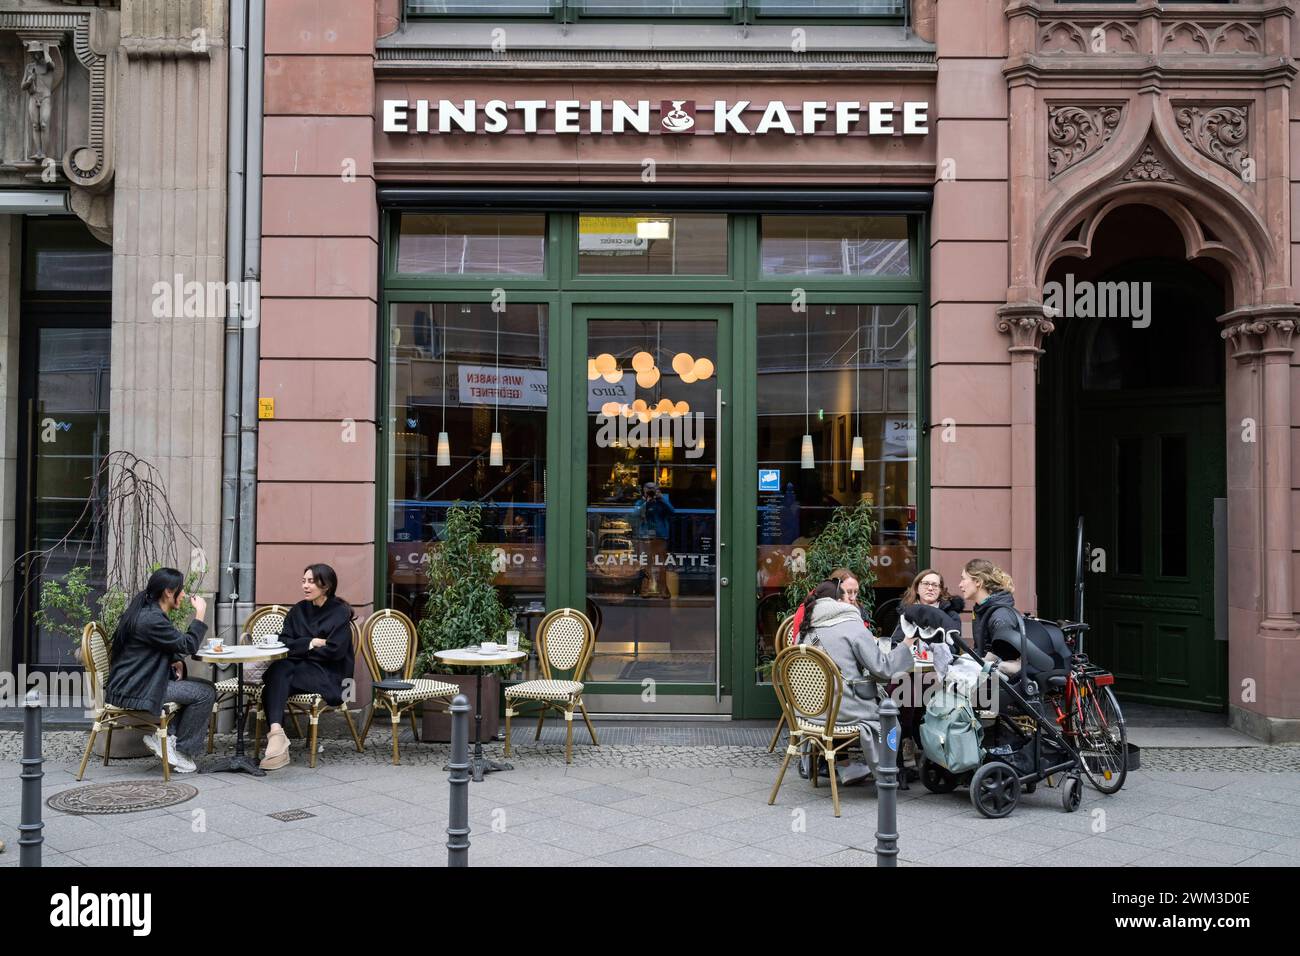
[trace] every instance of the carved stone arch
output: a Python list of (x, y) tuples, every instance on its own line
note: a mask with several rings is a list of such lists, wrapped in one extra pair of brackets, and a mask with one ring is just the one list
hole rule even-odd
[[(1221, 173), (1196, 156), (1175, 129), (1171, 118), (1163, 116), (1165, 104), (1149, 110), (1145, 133), (1120, 135), (1123, 142), (1111, 142), (1111, 155), (1086, 174), (1082, 170), (1067, 192), (1063, 190), (1035, 218), (1041, 225), (1033, 247), (1033, 276), (1035, 287), (1041, 289), (1051, 264), (1063, 256), (1091, 257), (1094, 232), (1105, 215), (1121, 204), (1146, 204), (1164, 211), (1183, 235), (1187, 259), (1206, 257), (1221, 263), (1231, 278), (1234, 303), (1262, 302), (1273, 251), (1266, 225), (1246, 195), (1225, 183)], [(1206, 237), (1202, 222), (1212, 230), (1214, 238)], [(1141, 117), (1134, 115), (1134, 125), (1141, 128)]]

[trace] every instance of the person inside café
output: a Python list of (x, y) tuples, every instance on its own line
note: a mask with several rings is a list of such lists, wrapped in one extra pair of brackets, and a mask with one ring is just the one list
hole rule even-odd
[(803, 642), (821, 648), (832, 658), (845, 681), (845, 689), (836, 720), (839, 724), (858, 724), (863, 760), (846, 763), (838, 768), (841, 782), (847, 784), (860, 782), (873, 774), (879, 763), (879, 744), (880, 728), (878, 706), (883, 684), (911, 671), (916, 637), (905, 640), (887, 654), (881, 650), (871, 630), (865, 627), (858, 607), (845, 600), (842, 582), (832, 577), (818, 585), (804, 602)]
[[(174, 729), (167, 742), (167, 762), (179, 773), (195, 772), (194, 756), (201, 753), (206, 739), (208, 721), (216, 695), (214, 686), (205, 680), (183, 679), (182, 659), (197, 652), (207, 632), (205, 600), (201, 596), (185, 594), (183, 573), (173, 568), (160, 568), (151, 574), (144, 589), (126, 605), (111, 639), (109, 675), (105, 687), (105, 700), (110, 705), (159, 715), (165, 702), (181, 705), (177, 714), (171, 719), (169, 729)], [(188, 601), (196, 614), (184, 632), (180, 631), (167, 616)], [(161, 759), (161, 743), (156, 734), (146, 734), (142, 743)]]
[(344, 682), (353, 677), (354, 655), (350, 625), (355, 615), (350, 605), (337, 596), (338, 578), (333, 568), (325, 564), (312, 564), (304, 570), (302, 580), (303, 598), (286, 615), (280, 639), (287, 649), (287, 657), (272, 663), (263, 674), (262, 704), (269, 728), (265, 755), (259, 766), (265, 770), (278, 770), (290, 764), (289, 747), (283, 724), (287, 699), (294, 694), (318, 694), (333, 706), (342, 703)]

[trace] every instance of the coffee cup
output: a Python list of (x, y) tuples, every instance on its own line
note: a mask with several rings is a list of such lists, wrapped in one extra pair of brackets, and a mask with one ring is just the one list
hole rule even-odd
[(258, 646), (263, 646), (278, 643), (280, 635), (276, 634), (259, 634), (254, 639), (254, 643)]
[(498, 650), (498, 645), (494, 642), (482, 642), (480, 645), (480, 652), (484, 654), (495, 654)]

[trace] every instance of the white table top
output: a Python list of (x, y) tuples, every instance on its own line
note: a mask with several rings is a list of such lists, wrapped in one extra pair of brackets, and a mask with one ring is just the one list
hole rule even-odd
[(285, 658), (288, 652), (287, 648), (283, 646), (268, 648), (251, 645), (226, 645), (225, 653), (214, 654), (202, 648), (193, 656), (203, 661), (211, 663), (243, 663), (269, 661)]
[(527, 656), (524, 652), (501, 649), (495, 655), (486, 655), (479, 653), (474, 647), (439, 651), (435, 652), (436, 657), (449, 663), (472, 666), (488, 666), (506, 664), (523, 658)]

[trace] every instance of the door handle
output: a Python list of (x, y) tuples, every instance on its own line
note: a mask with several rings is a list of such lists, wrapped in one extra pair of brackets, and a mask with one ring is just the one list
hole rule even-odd
[(729, 584), (729, 579), (726, 577), (722, 577), (719, 582), (721, 587), (727, 587)]

